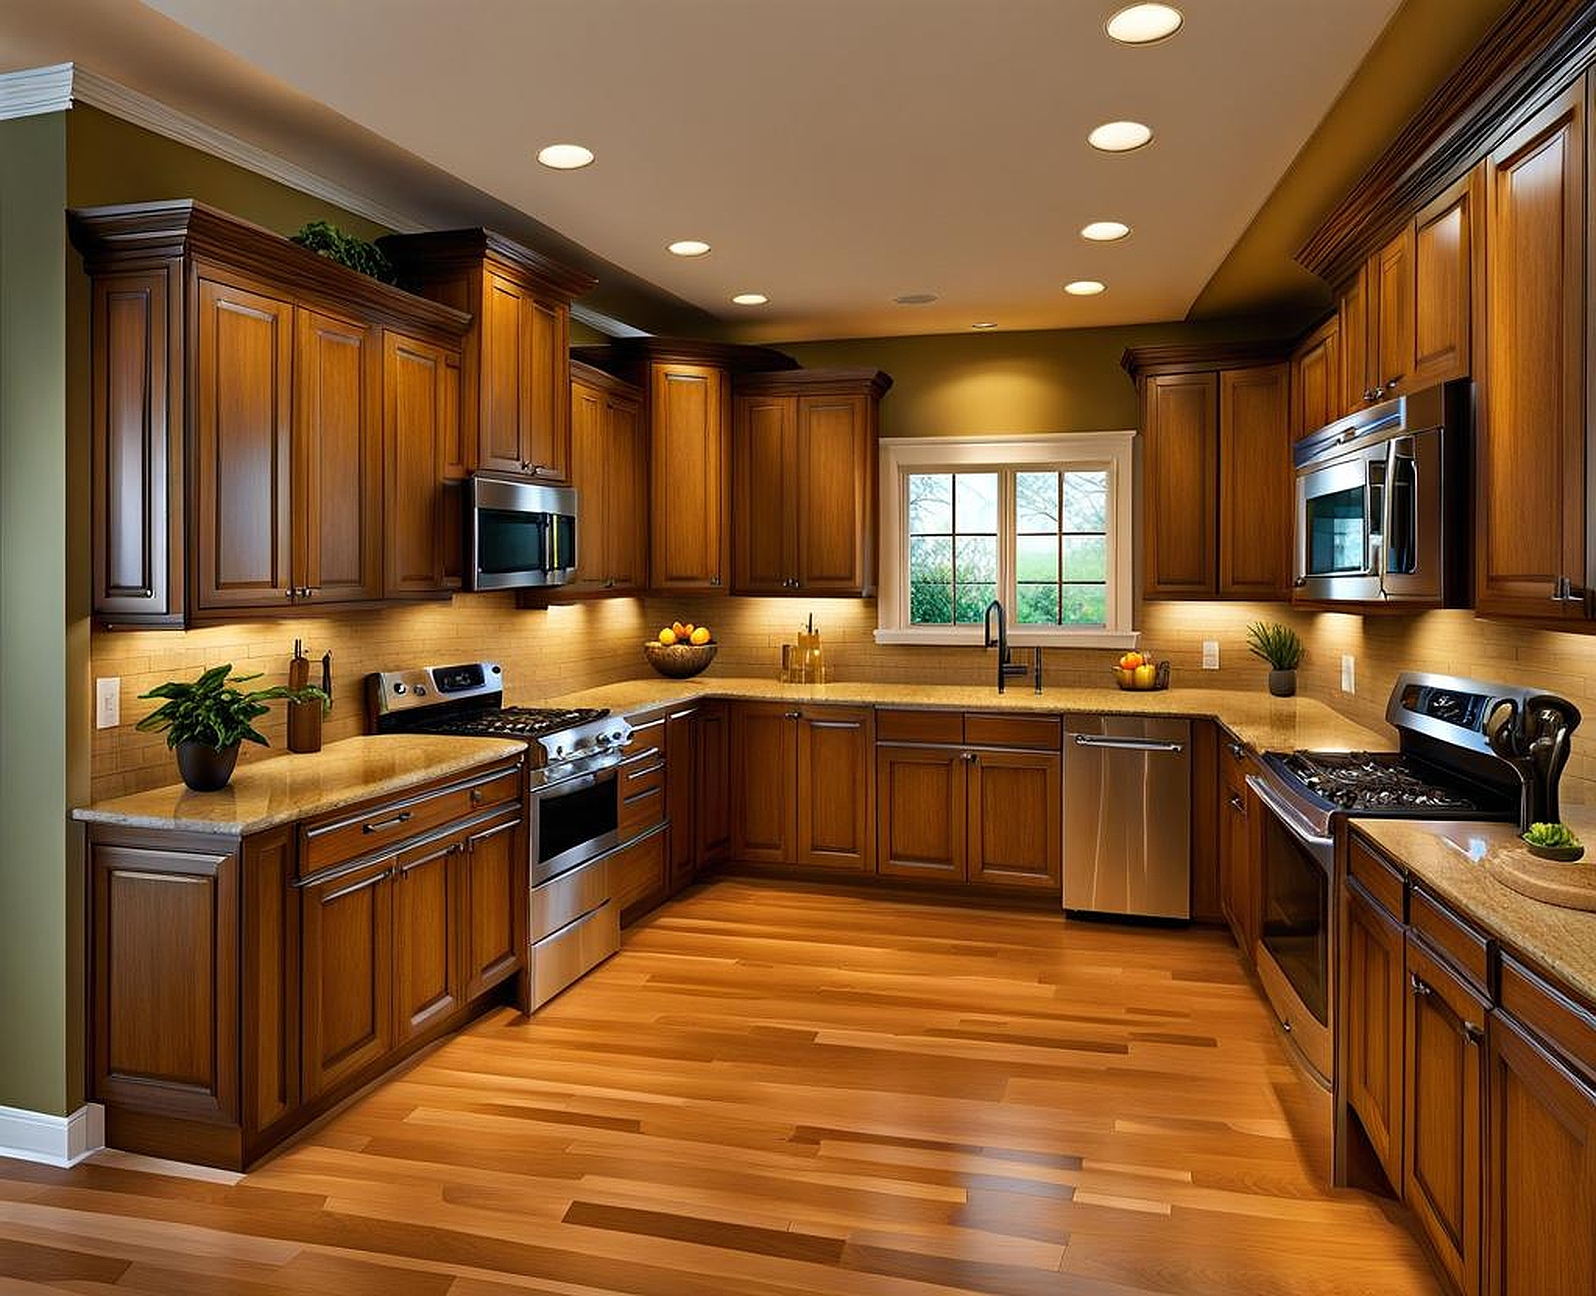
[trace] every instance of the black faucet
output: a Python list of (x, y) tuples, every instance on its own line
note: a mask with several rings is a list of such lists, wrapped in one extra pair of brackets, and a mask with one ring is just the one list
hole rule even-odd
[[(1011, 677), (1023, 677), (1027, 672), (1026, 665), (1011, 662), (1007, 634), (1005, 609), (999, 600), (994, 599), (987, 606), (984, 617), (985, 629), (985, 646), (998, 648), (997, 689), (999, 693), (1005, 692), (1006, 680)], [(1042, 693), (1042, 648), (1036, 645), (1033, 649), (1032, 671), (1034, 678), (1034, 689), (1037, 694)], [(997, 618), (997, 637), (995, 642), (992, 631), (992, 618), (995, 610)]]

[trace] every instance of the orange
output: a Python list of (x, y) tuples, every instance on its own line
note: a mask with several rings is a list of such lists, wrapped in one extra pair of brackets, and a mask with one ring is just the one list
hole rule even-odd
[(690, 642), (694, 645), (701, 646), (710, 642), (712, 635), (707, 627), (699, 626), (694, 629), (690, 636)]

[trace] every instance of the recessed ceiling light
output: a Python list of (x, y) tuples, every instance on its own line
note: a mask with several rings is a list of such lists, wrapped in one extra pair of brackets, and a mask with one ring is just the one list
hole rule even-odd
[(668, 245), (668, 251), (678, 256), (691, 258), (698, 257), (708, 254), (711, 249), (707, 242), (689, 239), (675, 241)]
[(920, 305), (933, 303), (938, 300), (938, 295), (934, 293), (924, 292), (900, 294), (892, 299), (895, 304), (906, 305)]
[(1074, 296), (1094, 296), (1105, 292), (1105, 285), (1101, 282), (1093, 280), (1077, 280), (1064, 285), (1064, 291)]
[(1117, 241), (1128, 236), (1131, 228), (1126, 224), (1118, 221), (1105, 220), (1090, 222), (1080, 230), (1081, 236), (1087, 240), (1101, 242)]
[(978, 330), (991, 330), (997, 327), (996, 323), (991, 321), (980, 321), (972, 324), (971, 327)]
[(752, 306), (767, 304), (769, 299), (765, 294), (753, 292), (735, 294), (731, 299), (734, 304)]
[(546, 167), (561, 170), (571, 170), (583, 168), (593, 163), (595, 156), (591, 150), (583, 146), (575, 144), (555, 144), (542, 148), (537, 155), (537, 160)]
[(1107, 34), (1115, 40), (1128, 45), (1146, 45), (1167, 39), (1178, 31), (1183, 22), (1183, 16), (1179, 10), (1171, 6), (1158, 3), (1139, 3), (1120, 10), (1109, 19), (1106, 25)]
[(1112, 121), (1099, 126), (1089, 133), (1088, 142), (1092, 147), (1105, 152), (1127, 152), (1141, 148), (1150, 142), (1153, 134), (1150, 128), (1141, 123), (1130, 121)]

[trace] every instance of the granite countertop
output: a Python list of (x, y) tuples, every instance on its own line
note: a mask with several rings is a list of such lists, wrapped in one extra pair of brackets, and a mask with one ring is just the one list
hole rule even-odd
[(1192, 688), (1137, 692), (1108, 688), (1051, 687), (1037, 696), (1023, 680), (1000, 696), (993, 686), (845, 682), (822, 685), (787, 685), (768, 679), (702, 676), (689, 680), (653, 678), (628, 681), (547, 699), (516, 696), (514, 702), (603, 707), (624, 715), (633, 715), (707, 696), (759, 700), (1016, 712), (1140, 714), (1214, 718), (1254, 750), (1394, 750), (1397, 741), (1390, 731), (1376, 732), (1343, 717), (1323, 703), (1305, 698), (1275, 698), (1261, 692)]
[[(1356, 828), (1405, 867), (1421, 885), (1468, 916), (1497, 939), (1559, 977), (1588, 1002), (1596, 1004), (1596, 913), (1564, 908), (1521, 895), (1488, 874), (1489, 859), (1524, 852), (1516, 824), (1397, 820), (1356, 820)], [(1565, 821), (1585, 842), (1596, 842), (1596, 812), (1572, 806), (1565, 811)]]
[(329, 743), (319, 753), (283, 754), (239, 766), (228, 787), (213, 793), (195, 793), (180, 783), (95, 803), (72, 812), (75, 819), (92, 823), (242, 836), (369, 799), (402, 791), (444, 776), (526, 752), (525, 743), (516, 740), (427, 736), (387, 735), (358, 737)]

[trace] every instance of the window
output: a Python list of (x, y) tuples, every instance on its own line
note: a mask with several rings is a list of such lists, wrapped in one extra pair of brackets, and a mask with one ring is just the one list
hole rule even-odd
[(1130, 541), (1131, 433), (1036, 437), (1022, 440), (896, 440), (882, 442), (882, 583), (878, 642), (980, 643), (986, 607), (995, 597), (1004, 603), (1015, 643), (1132, 645)]

